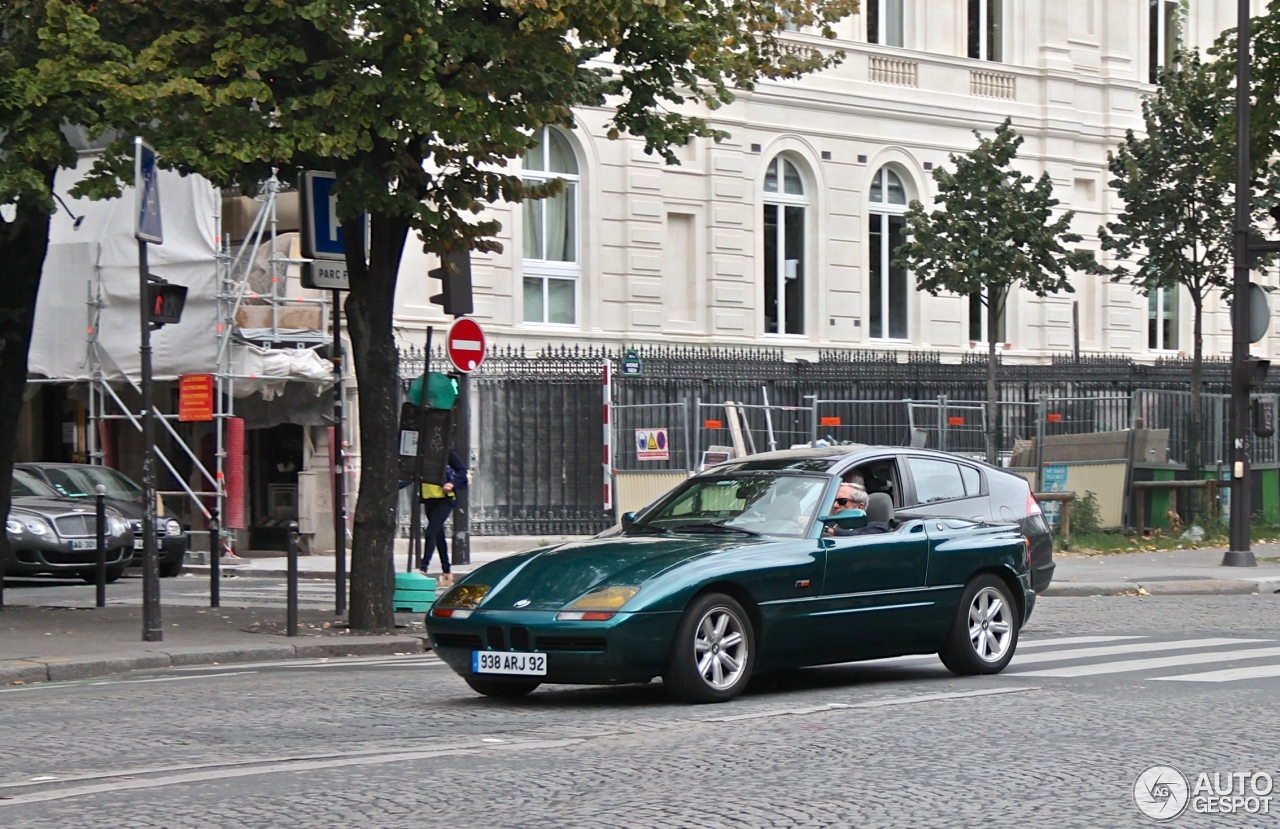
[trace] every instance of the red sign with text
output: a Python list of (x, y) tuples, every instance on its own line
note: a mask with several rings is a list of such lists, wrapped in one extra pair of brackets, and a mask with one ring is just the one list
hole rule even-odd
[(179, 376), (179, 422), (208, 422), (214, 420), (214, 379), (212, 374), (193, 374)]

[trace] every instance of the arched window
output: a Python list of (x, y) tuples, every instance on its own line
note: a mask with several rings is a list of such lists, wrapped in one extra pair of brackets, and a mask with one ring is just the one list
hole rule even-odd
[(764, 332), (778, 334), (804, 334), (804, 285), (806, 261), (806, 210), (808, 203), (803, 179), (795, 163), (782, 156), (777, 156), (769, 163), (764, 180)]
[(870, 337), (880, 339), (908, 339), (908, 319), (909, 278), (906, 269), (892, 264), (894, 252), (904, 243), (905, 215), (908, 201), (903, 180), (895, 171), (883, 166), (873, 177), (870, 193), (871, 209), (869, 215), (868, 260), (870, 314)]
[(574, 325), (578, 322), (578, 285), (581, 272), (579, 244), (579, 167), (573, 148), (564, 134), (555, 128), (545, 127), (539, 132), (536, 144), (527, 150), (523, 158), (523, 180), (532, 183), (541, 183), (557, 179), (565, 180), (563, 190), (555, 196), (540, 200), (526, 200), (523, 204), (523, 317), (526, 322)]

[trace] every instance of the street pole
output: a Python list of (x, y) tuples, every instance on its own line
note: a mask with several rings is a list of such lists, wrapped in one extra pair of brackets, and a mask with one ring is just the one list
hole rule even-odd
[(159, 642), (163, 640), (159, 595), (159, 583), (156, 538), (156, 490), (155, 427), (153, 415), (153, 391), (151, 334), (150, 283), (148, 260), (148, 243), (140, 239), (138, 243), (140, 298), (140, 344), (143, 441), (143, 496), (144, 502), (143, 535), (144, 564), (143, 569), (143, 642)]
[[(468, 486), (454, 492), (455, 498), (452, 520), (452, 562), (458, 564), (470, 564), (469, 501), (470, 487)], [(469, 372), (459, 372), (457, 377), (458, 387), (458, 394), (455, 411), (455, 430), (454, 449), (469, 469), (471, 465), (470, 450), (470, 441)]]
[(343, 616), (346, 611), (346, 565), (345, 476), (344, 429), (344, 408), (342, 376), (341, 305), (341, 292), (335, 289), (332, 293), (333, 311), (333, 344), (332, 348), (334, 380), (333, 508), (335, 540), (335, 616)]
[(221, 549), (221, 535), (219, 521), (219, 510), (216, 506), (212, 506), (209, 511), (210, 563), (210, 608), (220, 608), (220, 591), (221, 573), (220, 569)]
[(1249, 232), (1251, 222), (1250, 103), (1250, 0), (1238, 0), (1236, 83), (1236, 176), (1234, 244), (1234, 264), (1231, 313), (1232, 325), (1231, 423), (1232, 455), (1229, 548), (1222, 560), (1222, 566), (1256, 566), (1256, 560), (1251, 549), (1251, 500), (1249, 378), (1249, 294), (1250, 272)]
[(96, 607), (101, 608), (105, 607), (106, 601), (106, 523), (105, 500), (105, 486), (99, 483), (96, 487), (96, 509), (95, 513), (96, 521), (96, 554), (95, 565)]
[[(413, 468), (414, 472), (410, 482), (411, 494), (410, 541), (407, 559), (406, 572), (413, 572), (422, 539), (422, 481), (424, 461), (425, 435), (427, 424), (426, 414), (433, 332), (433, 326), (428, 325), (426, 329), (426, 341), (424, 355), (424, 363), (418, 413), (417, 446)], [(431, 553), (423, 543), (421, 565), (425, 570)]]

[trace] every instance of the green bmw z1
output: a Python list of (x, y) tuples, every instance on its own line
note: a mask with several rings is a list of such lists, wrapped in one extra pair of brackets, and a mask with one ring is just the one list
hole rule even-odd
[(543, 683), (600, 684), (648, 682), (659, 675), (673, 696), (689, 702), (724, 702), (741, 693), (754, 672), (914, 654), (938, 653), (946, 667), (958, 674), (991, 674), (1008, 665), (1035, 601), (1030, 572), (1031, 544), (1018, 525), (895, 511), (887, 495), (874, 493), (866, 509), (833, 509), (839, 487), (854, 465), (858, 454), (828, 449), (769, 453), (721, 465), (690, 479), (637, 515), (624, 515), (621, 527), (589, 540), (533, 550), (485, 564), (443, 594), (426, 619), (431, 646), (475, 691), (499, 698), (527, 694)]

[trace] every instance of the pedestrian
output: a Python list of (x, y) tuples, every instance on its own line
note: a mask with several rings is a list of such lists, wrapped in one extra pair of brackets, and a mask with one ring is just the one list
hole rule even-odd
[(427, 522), (420, 570), (425, 574), (433, 555), (433, 549), (439, 553), (443, 571), (438, 583), (443, 587), (454, 584), (444, 525), (456, 502), (456, 493), (468, 486), (468, 471), (464, 463), (451, 447), (448, 452), (445, 481), (440, 485), (422, 483), (421, 488), (422, 505)]

